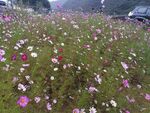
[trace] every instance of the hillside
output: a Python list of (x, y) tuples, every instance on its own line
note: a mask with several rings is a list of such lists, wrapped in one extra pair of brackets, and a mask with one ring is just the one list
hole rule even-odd
[(89, 11), (87, 12), (94, 10), (100, 10), (101, 6), (101, 4), (100, 0), (93, 0), (95, 1), (91, 0), (68, 0), (63, 6), (64, 9), (81, 10), (84, 11)]

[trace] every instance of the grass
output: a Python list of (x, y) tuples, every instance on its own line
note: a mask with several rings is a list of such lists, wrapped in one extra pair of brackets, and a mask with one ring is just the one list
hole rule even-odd
[[(89, 108), (92, 107), (96, 108), (97, 113), (119, 113), (120, 111), (124, 112), (128, 110), (132, 113), (149, 113), (150, 109), (150, 101), (145, 99), (145, 94), (149, 94), (150, 90), (150, 61), (149, 63), (150, 54), (149, 41), (150, 33), (142, 29), (142, 28), (131, 23), (119, 21), (114, 21), (103, 15), (97, 14), (85, 14), (77, 12), (71, 13), (73, 12), (61, 13), (57, 12), (46, 16), (29, 15), (25, 13), (16, 12), (15, 15), (11, 15), (11, 21), (1, 22), (0, 27), (0, 48), (6, 52), (4, 56), (7, 60), (0, 63), (0, 87), (1, 91), (0, 96), (0, 113), (46, 113), (50, 112), (53, 113), (71, 113), (75, 108), (84, 109), (86, 113), (89, 113)], [(22, 108), (17, 105), (18, 98), (23, 95), (27, 96), (31, 100), (25, 108)], [(118, 91), (120, 87), (123, 87), (122, 80), (126, 78), (129, 82), (129, 88), (124, 88), (120, 91)], [(18, 90), (18, 83), (28, 86), (26, 91)], [(21, 53), (25, 53), (28, 57), (27, 61), (21, 61)], [(120, 62), (125, 62), (129, 67), (126, 73)], [(134, 103), (129, 103), (125, 96), (136, 99)], [(98, 74), (102, 80), (101, 84), (100, 84), (94, 80)], [(94, 87), (99, 91), (90, 93), (88, 90), (92, 86)], [(58, 63), (53, 63), (51, 58), (57, 58), (62, 58)], [(48, 111), (46, 107), (48, 101), (52, 106), (52, 110)], [(41, 98), (41, 102), (37, 103), (33, 100), (37, 96)], [(114, 108), (109, 101), (113, 100), (118, 104)], [(20, 44), (20, 49), (17, 50), (13, 48), (18, 46), (16, 44)], [(34, 50), (30, 51), (26, 48), (32, 46)], [(37, 57), (32, 57), (31, 53), (37, 53)], [(11, 58), (15, 53), (16, 57), (16, 60), (12, 60)], [(29, 67), (23, 67), (23, 64), (29, 64)], [(29, 80), (25, 79), (27, 75), (31, 76)], [(55, 98), (58, 103), (52, 103)], [(94, 41), (94, 34), (98, 38)], [(24, 44), (19, 43), (20, 40), (23, 40)], [(24, 68), (24, 72), (21, 72), (20, 68)], [(54, 76), (54, 80), (50, 79)], [(17, 77), (17, 81), (13, 79)], [(137, 88), (140, 84), (141, 88)], [(99, 34), (97, 30), (101, 31)], [(32, 80), (34, 84), (31, 84)], [(44, 97), (50, 97), (47, 99)], [(105, 102), (105, 105), (101, 104)]]

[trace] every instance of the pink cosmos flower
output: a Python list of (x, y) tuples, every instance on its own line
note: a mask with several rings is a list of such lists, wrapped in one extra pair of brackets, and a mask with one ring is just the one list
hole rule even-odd
[(88, 19), (88, 15), (83, 15), (82, 18), (86, 20)]
[(101, 33), (101, 29), (96, 29), (96, 31), (99, 35)]
[(29, 99), (27, 96), (20, 96), (19, 100), (17, 102), (18, 105), (24, 108), (25, 107), (26, 107), (30, 100)]
[(5, 51), (2, 49), (0, 49), (0, 55), (3, 56), (5, 55)]
[(150, 101), (150, 94), (146, 94), (145, 97), (146, 100)]
[(1, 54), (0, 57), (0, 62), (4, 62), (6, 60)]
[(147, 31), (150, 32), (150, 28), (148, 28)]
[(2, 57), (4, 56), (0, 55), (0, 61), (4, 58)]
[(27, 61), (27, 58), (28, 60), (27, 53), (26, 55), (25, 53), (21, 55), (21, 60), (23, 61)]
[(97, 37), (97, 33), (93, 33), (92, 36), (94, 40), (95, 40), (99, 39)]
[(89, 87), (88, 92), (91, 93), (98, 92), (98, 90), (94, 87), (90, 86), (92, 87)]
[(58, 63), (58, 59), (54, 58), (51, 59), (51, 60), (54, 64)]
[(52, 110), (51, 104), (48, 102), (46, 106), (48, 108), (46, 109), (50, 111), (51, 110)]
[(11, 17), (9, 16), (4, 16), (3, 20), (4, 18), (4, 21), (8, 22), (11, 21)]
[(134, 103), (135, 101), (135, 99), (133, 98), (129, 98), (129, 96), (126, 96), (127, 99), (129, 103)]
[(120, 93), (123, 89), (123, 87), (120, 87), (118, 90)]
[(67, 67), (67, 65), (65, 63), (63, 66), (63, 69), (66, 69)]
[(14, 84), (18, 81), (18, 77), (13, 77), (12, 81)]
[(123, 79), (122, 83), (125, 88), (129, 88), (129, 84), (127, 79), (125, 80)]
[(128, 69), (128, 65), (124, 62), (121, 62), (122, 67), (126, 70)]
[(80, 110), (77, 108), (76, 107), (73, 111), (73, 113), (80, 113)]
[(91, 46), (87, 44), (86, 44), (82, 47), (85, 48), (90, 48)]

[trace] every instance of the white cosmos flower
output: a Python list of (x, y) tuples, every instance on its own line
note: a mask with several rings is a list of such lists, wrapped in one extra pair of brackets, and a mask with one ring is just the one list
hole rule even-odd
[(39, 103), (41, 99), (40, 97), (35, 97), (34, 100), (36, 103)]
[(18, 90), (22, 90), (24, 93), (26, 90), (26, 88), (23, 84), (19, 83), (18, 86)]
[(20, 43), (16, 43), (16, 45), (20, 48), (21, 48), (21, 44)]
[(25, 72), (25, 68), (20, 68), (20, 69), (21, 74), (24, 70)]
[(16, 50), (20, 49), (16, 46), (13, 48)]
[(63, 17), (62, 20), (66, 20), (67, 19)]
[(89, 112), (92, 113), (97, 113), (97, 112), (96, 108), (92, 107), (89, 109)]
[(110, 103), (113, 107), (117, 107), (117, 103), (113, 100), (111, 100)]
[(65, 31), (64, 33), (65, 37), (67, 34)]
[(20, 40), (20, 44), (24, 44), (25, 43), (24, 40)]
[(33, 46), (28, 46), (27, 50), (28, 49), (30, 51), (34, 50), (33, 49)]
[(86, 109), (81, 109), (80, 113), (86, 113), (85, 110)]
[(28, 75), (24, 77), (27, 79), (25, 80), (29, 81), (30, 80), (30, 76)]
[(55, 100), (54, 98), (53, 103), (56, 104), (57, 102), (56, 98)]
[(72, 24), (76, 24), (76, 22), (72, 20), (71, 23)]
[(55, 21), (52, 21), (52, 24), (55, 25), (56, 24)]
[(104, 1), (106, 0), (101, 0), (101, 4), (104, 4)]
[(130, 54), (134, 56), (135, 58), (136, 56), (136, 54), (131, 52)]
[(33, 52), (32, 54), (31, 52), (31, 56), (35, 58), (36, 56), (37, 58), (37, 53)]
[(22, 64), (23, 67), (29, 67), (31, 65), (29, 64)]
[(97, 84), (101, 84), (102, 80), (100, 77), (100, 75), (98, 75), (95, 77), (95, 81), (99, 83)]
[(54, 80), (54, 76), (50, 76), (52, 77), (49, 79)]
[(54, 53), (56, 53), (57, 55), (58, 51), (57, 48), (56, 50), (55, 48)]
[(29, 84), (33, 84), (34, 83), (31, 79), (29, 82)]
[(58, 68), (54, 68), (54, 71), (58, 71)]
[(79, 29), (79, 26), (77, 25), (73, 25), (73, 28), (78, 29)]
[(61, 43), (61, 46), (64, 46), (64, 43)]

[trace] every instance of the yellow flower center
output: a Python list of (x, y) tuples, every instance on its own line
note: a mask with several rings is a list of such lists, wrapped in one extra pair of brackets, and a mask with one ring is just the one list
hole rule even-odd
[(21, 99), (20, 101), (21, 103), (25, 103), (25, 99)]

